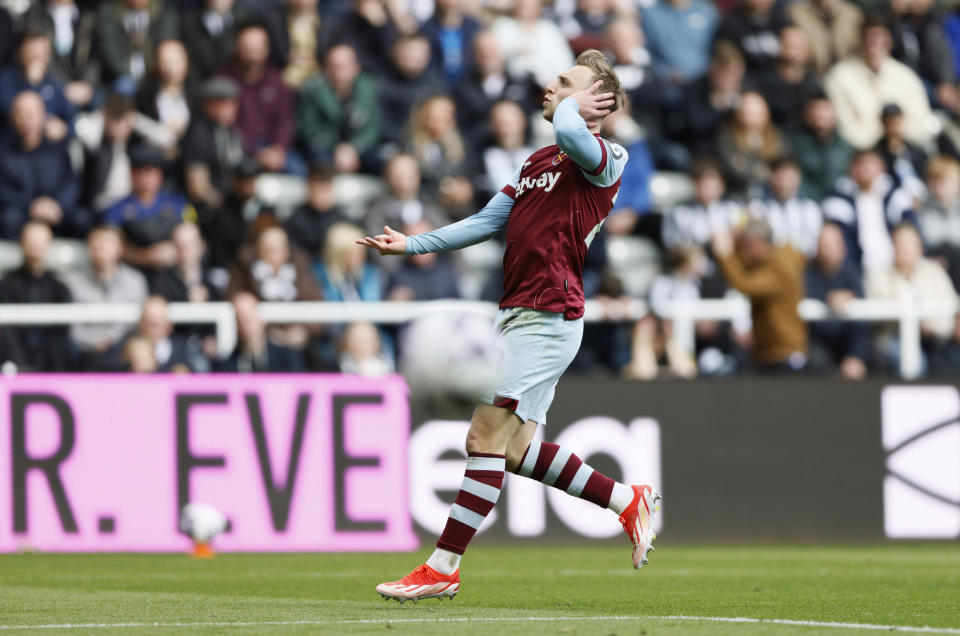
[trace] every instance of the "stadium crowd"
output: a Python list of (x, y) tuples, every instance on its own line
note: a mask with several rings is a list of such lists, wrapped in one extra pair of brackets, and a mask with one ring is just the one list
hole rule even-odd
[[(838, 373), (852, 379), (895, 370), (899, 349), (896, 329), (840, 321), (805, 324), (796, 313), (799, 298), (816, 297), (838, 311), (853, 298), (954, 300), (960, 277), (960, 9), (918, 0), (539, 0), (37, 0), (0, 3), (0, 239), (19, 242), (23, 265), (0, 278), (0, 302), (136, 302), (144, 307), (137, 326), (0, 327), (0, 358), (22, 370), (245, 371), (338, 370), (363, 373), (390, 372), (397, 356), (396, 332), (371, 325), (266, 325), (257, 314), (258, 301), (376, 301), (499, 296), (498, 276), (465, 290), (463, 259), (443, 254), (385, 260), (353, 243), (387, 224), (412, 234), (471, 215), (502, 186), (533, 149), (552, 143), (552, 128), (539, 117), (542, 88), (587, 48), (601, 48), (614, 62), (628, 96), (628, 106), (606, 118), (603, 133), (631, 153), (616, 206), (588, 257), (584, 289), (615, 312), (628, 293), (607, 264), (607, 237), (637, 236), (659, 247), (664, 265), (645, 293), (653, 312), (635, 324), (589, 324), (574, 371), (606, 371), (640, 379), (749, 371)], [(696, 353), (679, 347), (662, 309), (676, 299), (714, 298), (740, 293), (752, 302), (752, 325), (698, 323)], [(229, 358), (217, 358), (209, 328), (171, 325), (167, 303), (230, 300), (236, 311), (239, 345)], [(960, 321), (934, 318), (922, 324), (925, 371), (960, 372)], [(295, 210), (278, 210), (258, 196), (257, 179), (268, 173), (290, 175), (306, 183), (305, 202)], [(349, 174), (377, 183), (377, 196), (357, 215), (343, 210), (335, 184)], [(649, 186), (655, 172), (689, 175), (691, 198), (659, 209)], [(85, 241), (89, 265), (51, 273), (46, 260), (55, 239)]]

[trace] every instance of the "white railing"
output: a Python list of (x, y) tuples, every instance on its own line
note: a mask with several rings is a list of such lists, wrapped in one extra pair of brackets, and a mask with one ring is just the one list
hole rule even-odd
[[(494, 316), (496, 304), (474, 301), (330, 303), (324, 302), (282, 303), (263, 302), (259, 307), (261, 317), (268, 323), (340, 323), (366, 321), (382, 324), (399, 324), (425, 314), (448, 310), (464, 310), (481, 312)], [(809, 321), (832, 320), (899, 323), (900, 341), (900, 375), (909, 379), (917, 377), (921, 369), (921, 320), (956, 315), (958, 305), (954, 302), (926, 303), (853, 300), (838, 314), (819, 301), (808, 299), (799, 303), (800, 316)], [(141, 306), (135, 303), (77, 304), (0, 304), (0, 325), (66, 325), (100, 323), (136, 323), (140, 316)], [(673, 319), (675, 336), (686, 349), (693, 351), (696, 323), (700, 321), (730, 321), (750, 317), (749, 302), (741, 298), (676, 302), (671, 306), (664, 317)], [(170, 303), (169, 318), (175, 324), (214, 324), (218, 352), (225, 357), (235, 348), (237, 336), (233, 307), (225, 302), (204, 303)], [(604, 305), (597, 301), (587, 302), (585, 317), (587, 322), (635, 320), (645, 316), (649, 308), (643, 301), (633, 300), (626, 304)], [(616, 314), (607, 314), (610, 307), (615, 307)]]

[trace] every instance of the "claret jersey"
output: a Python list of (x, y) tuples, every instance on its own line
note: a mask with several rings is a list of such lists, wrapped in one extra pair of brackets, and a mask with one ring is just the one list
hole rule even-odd
[(514, 200), (507, 227), (504, 261), (504, 293), (499, 307), (525, 307), (564, 314), (566, 319), (578, 319), (584, 314), (583, 267), (587, 249), (613, 206), (620, 186), (620, 179), (627, 157), (623, 148), (594, 135), (601, 151), (601, 161), (590, 173), (579, 166), (555, 144), (536, 151), (528, 158), (502, 192)]

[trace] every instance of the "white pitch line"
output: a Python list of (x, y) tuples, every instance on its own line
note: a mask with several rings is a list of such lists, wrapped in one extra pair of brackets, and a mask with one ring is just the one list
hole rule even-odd
[(125, 623), (76, 623), (29, 625), (0, 625), (0, 630), (83, 629), (227, 627), (310, 626), (381, 624), (456, 623), (475, 622), (561, 622), (630, 621), (655, 620), (662, 621), (768, 624), (810, 627), (939, 634), (960, 634), (960, 628), (949, 628), (814, 621), (783, 619), (765, 619), (746, 617), (722, 617), (679, 615), (661, 616), (542, 616), (520, 617), (474, 617), (370, 619), (236, 622), (147, 622)]

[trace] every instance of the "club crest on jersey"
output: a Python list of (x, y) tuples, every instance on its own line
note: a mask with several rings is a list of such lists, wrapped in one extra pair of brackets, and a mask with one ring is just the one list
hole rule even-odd
[(561, 150), (553, 160), (552, 163), (555, 166), (560, 165), (560, 163), (566, 159), (567, 155), (562, 151)]
[(516, 190), (516, 196), (518, 197), (528, 190), (535, 188), (543, 188), (545, 192), (550, 192), (557, 183), (561, 175), (560, 172), (542, 173), (538, 178), (524, 177), (519, 180)]

